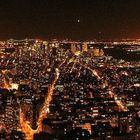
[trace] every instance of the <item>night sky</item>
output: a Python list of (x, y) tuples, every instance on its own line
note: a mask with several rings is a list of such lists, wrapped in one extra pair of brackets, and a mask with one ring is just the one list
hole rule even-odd
[(133, 38), (140, 38), (140, 0), (0, 0), (0, 40), (12, 38), (17, 39), (30, 38), (51, 39), (55, 38), (60, 39), (78, 39), (82, 40), (98, 38), (96, 39), (110, 39)]

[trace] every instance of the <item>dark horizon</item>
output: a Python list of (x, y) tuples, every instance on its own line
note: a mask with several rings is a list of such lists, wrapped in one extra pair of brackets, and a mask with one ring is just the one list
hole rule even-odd
[(136, 0), (131, 2), (119, 0), (113, 1), (115, 0), (82, 0), (84, 1), (78, 0), (74, 1), (74, 0), (69, 1), (63, 0), (59, 1), (53, 0), (44, 0), (40, 1), (40, 0), (35, 1), (31, 0), (23, 0), (25, 1), (14, 0), (12, 1), (8, 0), (6, 1), (1, 1), (0, 4), (0, 40), (6, 40), (10, 38), (19, 39), (29, 38), (50, 39), (56, 38), (57, 39), (64, 39), (81, 40), (104, 39), (117, 39), (128, 38), (133, 39), (140, 38), (140, 10), (139, 5), (140, 7), (140, 2)]

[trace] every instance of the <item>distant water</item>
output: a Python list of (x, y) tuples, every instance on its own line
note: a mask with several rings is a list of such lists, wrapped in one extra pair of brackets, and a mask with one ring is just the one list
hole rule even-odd
[(140, 61), (140, 52), (136, 51), (138, 52), (128, 52), (122, 49), (116, 48), (104, 48), (104, 51), (105, 55), (109, 55), (117, 59), (122, 59), (128, 61)]

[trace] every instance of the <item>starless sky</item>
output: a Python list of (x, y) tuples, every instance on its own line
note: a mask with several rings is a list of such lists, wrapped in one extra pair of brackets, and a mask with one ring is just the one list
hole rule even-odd
[(109, 39), (132, 38), (140, 38), (140, 0), (0, 0), (0, 39), (6, 39), (13, 38), (17, 39), (30, 38), (35, 38), (46, 39), (50, 38), (67, 39), (65, 38), (74, 39), (87, 39), (100, 38)]

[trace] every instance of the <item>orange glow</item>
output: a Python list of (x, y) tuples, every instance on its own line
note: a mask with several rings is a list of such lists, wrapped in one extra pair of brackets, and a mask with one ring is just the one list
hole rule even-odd
[(47, 114), (49, 110), (50, 102), (51, 102), (54, 88), (56, 82), (59, 77), (59, 71), (60, 70), (56, 69), (56, 75), (54, 80), (50, 86), (49, 85), (48, 92), (48, 96), (45, 97), (45, 101), (42, 108), (40, 112), (39, 118), (37, 123), (38, 127), (37, 130), (33, 130), (25, 119), (24, 115), (20, 109), (20, 123), (22, 131), (24, 132), (27, 140), (33, 140), (33, 137), (34, 133), (38, 133), (38, 132), (42, 131), (42, 120), (47, 117)]
[(120, 100), (116, 100), (116, 102), (119, 107), (122, 111), (127, 111), (127, 110), (123, 104)]
[(25, 118), (24, 115), (20, 109), (20, 123), (22, 131), (25, 133), (25, 136), (27, 140), (33, 140), (33, 136), (35, 132), (36, 134), (36, 130), (33, 130), (24, 118)]
[(89, 131), (90, 135), (91, 133), (91, 124), (90, 123), (86, 123), (82, 125), (81, 124), (82, 129), (84, 129), (88, 131)]
[(57, 68), (56, 70), (56, 76), (52, 84), (49, 86), (48, 91), (48, 96), (46, 96), (45, 101), (43, 105), (43, 108), (41, 109), (38, 121), (38, 126), (37, 130), (38, 132), (42, 131), (42, 123), (41, 123), (44, 117), (45, 119), (47, 116), (47, 114), (49, 110), (50, 102), (52, 101), (52, 97), (54, 88), (56, 82), (59, 77), (59, 73)]
[(11, 85), (8, 79), (7, 81), (5, 77), (6, 73), (6, 70), (2, 70), (2, 74), (4, 75), (4, 84), (3, 82), (2, 88), (4, 88), (9, 90), (11, 87)]

